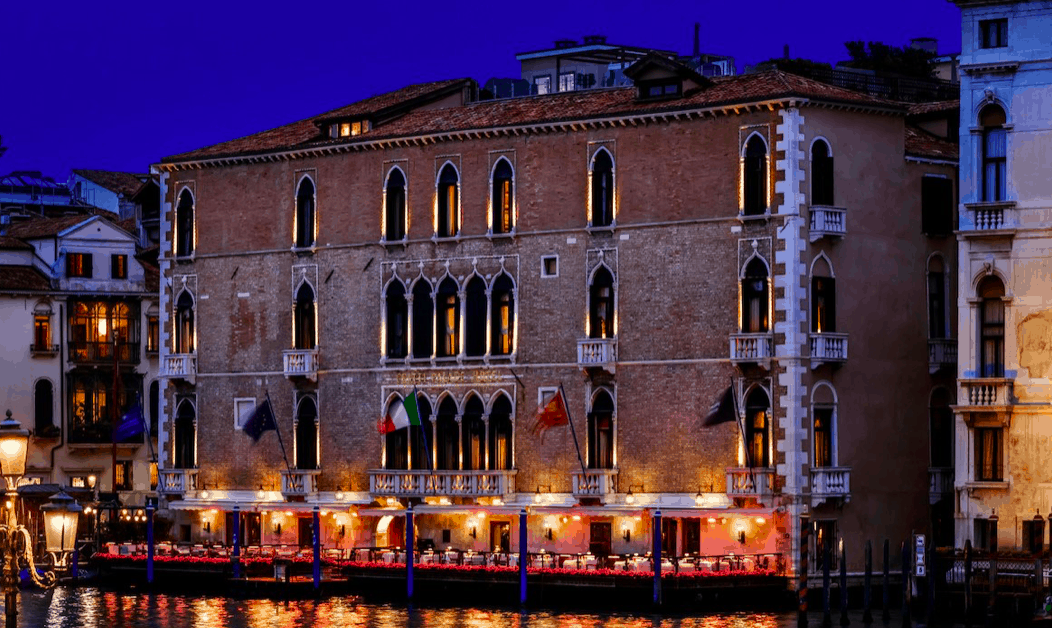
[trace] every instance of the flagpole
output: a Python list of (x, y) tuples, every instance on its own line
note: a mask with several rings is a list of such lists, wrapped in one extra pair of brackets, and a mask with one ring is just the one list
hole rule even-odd
[[(111, 326), (111, 330), (113, 338), (114, 367), (113, 388), (113, 400), (111, 404), (111, 416), (112, 430), (111, 439), (112, 443), (111, 452), (112, 463), (111, 490), (114, 495), (114, 501), (116, 501), (116, 490), (117, 445), (116, 441), (118, 422), (119, 375), (118, 341), (117, 341), (118, 335), (116, 329)], [(117, 509), (114, 505), (114, 515)]]
[(733, 377), (731, 377), (731, 389), (732, 401), (734, 409), (735, 421), (738, 426), (741, 433), (746, 466), (749, 470), (750, 479), (755, 490), (755, 478), (754, 471), (750, 459), (750, 452), (744, 427), (742, 418), (739, 412), (737, 401), (738, 397), (737, 391)]
[[(279, 422), (274, 416), (275, 431), (277, 432), (279, 443), (287, 471), (291, 477), (292, 473), (291, 466), (288, 460), (281, 436)], [(269, 391), (265, 389), (265, 395), (273, 415), (273, 405), (269, 396)]]
[(584, 465), (580, 450), (579, 445), (566, 396), (562, 382), (560, 382), (560, 392), (571, 430), (573, 436), (575, 448), (582, 472), (582, 475), (586, 475), (585, 465)]
[[(413, 393), (414, 406), (416, 410), (417, 417), (420, 422), (419, 428), (420, 428), (423, 438), (426, 456), (427, 466), (430, 476), (433, 477), (434, 473), (431, 448), (430, 448), (427, 436), (428, 429), (425, 429), (424, 421), (419, 410), (418, 395), (418, 391), (416, 386), (414, 386)], [(430, 415), (427, 420), (430, 424)]]

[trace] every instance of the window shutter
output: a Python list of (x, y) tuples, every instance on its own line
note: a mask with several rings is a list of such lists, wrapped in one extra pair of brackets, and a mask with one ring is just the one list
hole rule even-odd
[(83, 255), (84, 267), (84, 271), (83, 276), (86, 278), (93, 278), (93, 258), (92, 254), (88, 253)]

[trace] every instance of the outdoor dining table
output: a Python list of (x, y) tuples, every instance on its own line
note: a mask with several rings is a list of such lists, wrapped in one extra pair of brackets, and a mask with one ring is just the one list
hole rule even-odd
[(682, 559), (678, 561), (678, 567), (680, 572), (690, 573), (695, 571), (695, 565), (691, 560), (687, 559)]
[(436, 564), (437, 562), (438, 556), (432, 552), (425, 552), (419, 556), (419, 564)]

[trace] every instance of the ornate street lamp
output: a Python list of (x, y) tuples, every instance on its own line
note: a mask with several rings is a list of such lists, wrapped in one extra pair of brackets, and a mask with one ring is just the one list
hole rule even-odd
[(83, 509), (75, 500), (64, 492), (61, 491), (50, 498), (49, 503), (42, 506), (45, 531), (46, 552), (52, 555), (54, 566), (64, 567), (68, 556), (75, 546), (79, 516)]
[(3, 566), (0, 587), (5, 597), (6, 628), (17, 628), (19, 572), (23, 567), (27, 568), (30, 576), (37, 585), (47, 589), (55, 585), (56, 575), (50, 571), (41, 576), (37, 572), (32, 553), (32, 539), (28, 530), (17, 523), (15, 505), (17, 494), (17, 484), (25, 470), (28, 439), (28, 431), (21, 428), (20, 424), (12, 418), (12, 412), (8, 410), (5, 418), (0, 424), (0, 474), (7, 484), (6, 519), (0, 526), (0, 558)]

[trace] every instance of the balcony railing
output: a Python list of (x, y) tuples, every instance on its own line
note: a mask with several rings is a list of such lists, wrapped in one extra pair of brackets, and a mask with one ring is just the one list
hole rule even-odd
[(163, 360), (161, 366), (161, 376), (174, 379), (183, 379), (193, 384), (196, 376), (196, 354), (168, 354)]
[(761, 501), (769, 501), (774, 492), (774, 484), (775, 470), (771, 468), (728, 468), (726, 472), (726, 493), (729, 498), (742, 498), (751, 497)]
[(578, 340), (578, 365), (583, 368), (595, 367), (604, 369), (612, 373), (615, 371), (616, 355), (616, 338), (597, 339), (589, 338)]
[(954, 489), (954, 469), (951, 467), (929, 467), (928, 471), (929, 479), (930, 504), (933, 505), (945, 497), (952, 494)]
[(172, 496), (183, 496), (189, 491), (196, 491), (198, 484), (198, 469), (167, 469), (159, 471), (159, 475), (158, 492), (165, 495)]
[(958, 405), (968, 407), (993, 408), (1010, 406), (1013, 402), (1013, 380), (1002, 378), (976, 378), (974, 379), (959, 379), (959, 388)]
[(955, 339), (929, 339), (928, 343), (929, 351), (929, 372), (933, 374), (944, 368), (952, 368), (957, 362), (957, 343)]
[(283, 351), (284, 374), (288, 378), (302, 377), (316, 382), (319, 365), (319, 358), (318, 349), (295, 349)]
[(763, 363), (770, 360), (774, 353), (772, 333), (733, 333), (730, 337), (730, 356), (733, 363)]
[[(98, 362), (107, 362), (112, 363), (114, 359), (114, 348), (115, 344), (111, 341), (69, 341), (68, 346), (70, 361), (81, 363)], [(117, 352), (118, 362), (139, 364), (140, 359), (139, 342), (134, 342), (116, 342)]]
[(57, 355), (59, 352), (60, 347), (56, 344), (38, 344), (34, 343), (30, 345), (30, 351), (31, 355), (49, 357)]
[(284, 471), (281, 472), (282, 485), (282, 493), (284, 497), (304, 497), (318, 493), (317, 484), (317, 479), (321, 472), (320, 470), (298, 470)]
[(850, 499), (850, 467), (811, 467), (811, 493), (815, 505), (829, 499), (842, 499), (846, 501)]
[(812, 368), (822, 363), (841, 363), (846, 361), (848, 357), (848, 335), (844, 333), (822, 333), (810, 333), (810, 345)]
[(841, 238), (846, 235), (846, 210), (842, 208), (823, 206), (812, 206), (810, 212), (810, 233), (809, 238), (810, 242), (814, 242), (824, 237)]
[(572, 476), (572, 490), (574, 497), (579, 498), (601, 498), (616, 494), (618, 469), (589, 469), (585, 473), (575, 472)]
[(1015, 207), (1015, 203), (1011, 201), (1000, 201), (996, 202), (967, 203), (966, 208), (971, 216), (971, 228), (961, 229), (965, 233), (980, 235), (984, 232), (995, 232), (1013, 228), (1015, 225), (1011, 215), (1011, 210)]
[(515, 470), (492, 470), (470, 471), (437, 470), (433, 472), (414, 470), (369, 470), (370, 494), (375, 496), (406, 497), (442, 496), (451, 497), (503, 497), (515, 492)]

